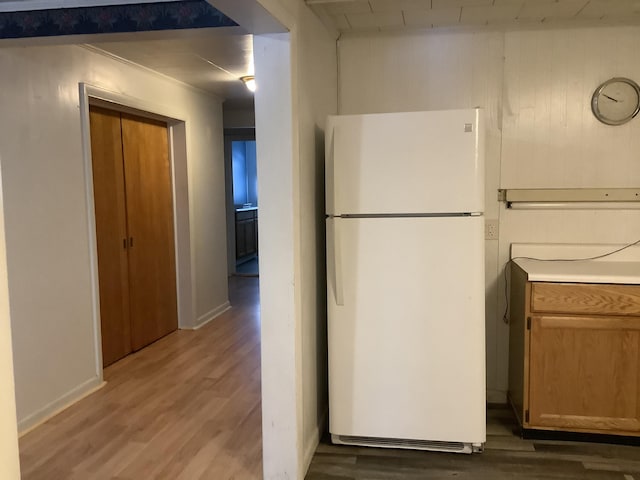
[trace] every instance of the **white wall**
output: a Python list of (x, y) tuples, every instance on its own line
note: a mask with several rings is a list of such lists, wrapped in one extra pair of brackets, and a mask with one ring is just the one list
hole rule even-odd
[(637, 57), (640, 38), (640, 27), (624, 27), (618, 28), (513, 32), (506, 34), (505, 41), (504, 141), (503, 146), (502, 185), (511, 188), (566, 188), (603, 186), (608, 187), (637, 187), (640, 182), (640, 163), (637, 156), (640, 149), (639, 118), (621, 127), (611, 127), (598, 122), (592, 114), (590, 101), (594, 90), (602, 82), (614, 76), (624, 76), (640, 81), (640, 62), (629, 60)]
[(243, 105), (239, 106), (225, 102), (223, 106), (224, 128), (251, 128), (255, 127), (255, 109), (253, 105)]
[(8, 280), (6, 260), (5, 230), (4, 217), (2, 206), (2, 198), (0, 198), (0, 478), (8, 480), (20, 480), (20, 470), (18, 450), (16, 413), (12, 350), (11, 330), (9, 310)]
[(92, 313), (91, 271), (88, 215), (81, 141), (78, 84), (83, 82), (157, 106), (161, 110), (174, 112), (179, 119), (186, 121), (186, 144), (188, 155), (191, 270), (193, 285), (193, 318), (182, 323), (194, 325), (205, 320), (225, 305), (228, 298), (226, 278), (226, 245), (225, 224), (221, 101), (143, 70), (75, 46), (0, 48), (0, 67), (3, 77), (0, 99), (3, 106), (0, 118), (0, 151), (3, 175), (9, 282), (18, 419), (23, 430), (97, 385), (95, 335)]
[(300, 163), (299, 172), (299, 226), (301, 250), (301, 278), (302, 360), (304, 465), (308, 467), (319, 440), (319, 435), (326, 425), (328, 406), (327, 377), (327, 363), (325, 235), (325, 185), (324, 128), (327, 115), (337, 113), (337, 72), (336, 39), (316, 20), (308, 19), (297, 32), (298, 85), (297, 90)]
[[(303, 478), (319, 440), (327, 408), (326, 387), (326, 317), (324, 271), (324, 173), (323, 130), (326, 115), (337, 112), (337, 89), (335, 36), (328, 32), (300, 0), (260, 0), (262, 4), (291, 30), (289, 50), (285, 51), (281, 37), (256, 37), (254, 48), (258, 89), (256, 96), (256, 124), (260, 205), (260, 249), (262, 341), (263, 351), (263, 446), (265, 479)], [(284, 76), (290, 79), (290, 87)]]
[(455, 108), (481, 106), (487, 110), (490, 133), (487, 154), (486, 189), (486, 218), (500, 218), (500, 238), (486, 242), (487, 332), (487, 376), (489, 401), (504, 402), (507, 385), (508, 327), (502, 320), (505, 306), (502, 273), (511, 242), (630, 242), (640, 237), (640, 218), (636, 212), (596, 212), (592, 211), (546, 212), (507, 211), (496, 200), (497, 188), (576, 187), (636, 187), (640, 176), (638, 119), (622, 127), (608, 127), (598, 123), (590, 113), (590, 97), (597, 85), (610, 77), (622, 75), (640, 80), (640, 63), (629, 62), (640, 40), (640, 30), (636, 27), (553, 30), (521, 32), (464, 32), (442, 31), (408, 34), (379, 34), (343, 37), (339, 43), (339, 113), (360, 113)]
[(291, 67), (291, 47), (289, 34), (254, 36), (254, 53), (257, 81), (261, 84), (256, 94), (256, 133), (258, 168), (258, 187), (261, 194), (259, 225), (261, 320), (261, 346), (263, 463), (264, 479), (295, 478), (300, 467), (301, 415), (302, 410), (301, 395), (299, 324), (297, 313), (297, 301), (299, 246), (296, 241), (294, 211), (296, 207), (293, 202), (296, 188), (295, 163), (297, 159), (293, 145), (294, 126), (292, 122)]

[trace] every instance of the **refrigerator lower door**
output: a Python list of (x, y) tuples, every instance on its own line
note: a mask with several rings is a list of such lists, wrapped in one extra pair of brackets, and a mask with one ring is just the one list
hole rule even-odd
[(471, 217), (387, 218), (331, 218), (327, 219), (329, 385), (330, 407), (330, 431), (334, 442), (377, 446), (470, 452), (481, 447), (486, 438), (484, 267), (483, 216)]

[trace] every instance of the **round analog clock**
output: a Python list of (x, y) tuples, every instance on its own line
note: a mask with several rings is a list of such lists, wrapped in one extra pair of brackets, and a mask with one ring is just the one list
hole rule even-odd
[(598, 120), (608, 125), (621, 125), (627, 122), (636, 116), (640, 110), (640, 88), (636, 82), (627, 78), (617, 77), (608, 80), (599, 86), (595, 91), (592, 97), (592, 111)]

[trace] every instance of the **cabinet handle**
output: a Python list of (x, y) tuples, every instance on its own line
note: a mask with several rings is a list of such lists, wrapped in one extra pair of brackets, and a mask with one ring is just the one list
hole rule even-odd
[(129, 240), (129, 247), (131, 247), (132, 249), (133, 245), (133, 237), (130, 237)]
[(123, 240), (123, 248), (126, 249), (127, 247), (127, 240), (125, 237)]

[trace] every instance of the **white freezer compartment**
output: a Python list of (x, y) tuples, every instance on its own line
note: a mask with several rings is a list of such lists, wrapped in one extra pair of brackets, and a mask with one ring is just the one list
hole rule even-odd
[(440, 213), (455, 212), (482, 212), (484, 208), (484, 133), (481, 109), (335, 116), (328, 117), (326, 129), (326, 145), (327, 213), (331, 215), (356, 214)]
[(333, 436), (346, 436), (425, 440), (439, 442), (485, 443), (486, 434), (484, 287), (484, 218), (479, 216), (450, 218), (331, 218), (327, 220), (328, 260), (328, 322), (330, 431)]

